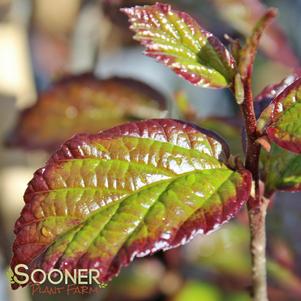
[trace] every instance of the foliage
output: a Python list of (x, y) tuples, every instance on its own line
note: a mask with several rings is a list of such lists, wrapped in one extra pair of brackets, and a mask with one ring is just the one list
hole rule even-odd
[(116, 77), (108, 79), (98, 79), (91, 73), (87, 73), (66, 77), (57, 81), (46, 91), (42, 92), (35, 103), (29, 108), (22, 111), (16, 126), (7, 142), (12, 146), (18, 146), (27, 149), (44, 149), (52, 151), (56, 149), (60, 144), (73, 135), (81, 132), (96, 133), (101, 130), (109, 128), (133, 120), (158, 117), (162, 116), (167, 106), (165, 97), (155, 90), (142, 82), (133, 79)]
[(223, 141), (218, 139), (211, 133), (178, 121), (161, 119), (138, 122), (114, 128), (95, 135), (80, 134), (65, 143), (52, 157), (44, 167), (36, 172), (24, 196), (26, 204), (15, 227), (16, 238), (14, 248), (13, 266), (23, 262), (32, 268), (39, 266), (48, 271), (56, 267), (73, 269), (77, 267), (88, 268), (97, 267), (101, 272), (101, 280), (105, 281), (112, 278), (119, 270), (121, 266), (126, 265), (135, 258), (177, 246), (188, 241), (198, 233), (206, 233), (216, 228), (234, 216), (246, 200), (250, 191), (251, 181), (250, 173), (244, 170), (234, 171), (227, 166), (228, 158), (228, 150)]
[[(100, 281), (108, 281), (135, 258), (176, 247), (186, 243), (198, 234), (208, 234), (235, 216), (246, 202), (249, 210), (253, 263), (254, 300), (267, 300), (265, 282), (265, 245), (264, 222), (268, 198), (277, 190), (288, 190), (299, 191), (301, 187), (300, 164), (301, 143), (300, 128), (301, 79), (298, 73), (279, 84), (268, 87), (257, 97), (255, 106), (252, 91), (252, 74), (255, 57), (261, 36), (276, 15), (275, 9), (267, 9), (254, 27), (244, 45), (230, 38), (230, 50), (217, 38), (202, 27), (188, 14), (171, 8), (168, 4), (157, 3), (150, 6), (138, 6), (122, 10), (129, 18), (135, 37), (146, 49), (145, 53), (167, 66), (187, 81), (197, 86), (213, 88), (229, 88), (242, 112), (242, 121), (235, 123), (214, 118), (202, 120), (194, 112), (183, 95), (176, 96), (180, 111), (189, 122), (169, 119), (153, 119), (125, 124), (100, 132), (109, 123), (101, 124), (108, 110), (118, 111), (110, 122), (118, 124), (126, 120), (152, 117), (163, 109), (158, 94), (154, 97), (140, 89), (141, 84), (132, 86), (133, 81), (115, 80), (101, 80), (81, 78), (77, 82), (65, 81), (39, 101), (27, 114), (33, 114), (36, 118), (30, 117), (28, 123), (23, 120), (21, 134), (28, 140), (33, 129), (39, 133), (30, 144), (35, 146), (56, 144), (79, 130), (90, 132), (76, 135), (66, 142), (54, 153), (45, 166), (35, 173), (24, 195), (25, 205), (15, 226), (16, 237), (12, 267), (19, 263), (27, 263), (31, 269), (38, 267), (48, 271), (56, 267), (63, 269), (96, 268), (100, 271)], [(75, 122), (68, 120), (65, 131), (49, 128), (60, 123), (57, 113), (65, 114), (68, 107), (77, 103), (81, 109)], [(216, 130), (230, 142), (233, 154), (224, 140), (214, 133), (190, 122)], [(41, 114), (49, 109), (54, 111), (49, 120), (40, 125)], [(95, 122), (89, 117), (89, 105), (100, 112)], [(199, 294), (205, 287), (194, 287), (184, 294)], [(236, 147), (237, 139), (242, 141), (242, 147)], [(62, 102), (62, 96), (67, 95), (66, 100)], [(261, 186), (260, 179), (266, 184)]]

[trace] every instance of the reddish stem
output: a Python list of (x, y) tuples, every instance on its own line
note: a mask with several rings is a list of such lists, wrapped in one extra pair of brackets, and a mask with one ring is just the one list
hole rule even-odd
[[(257, 126), (257, 122), (254, 108), (254, 104), (251, 79), (252, 75), (252, 68), (249, 68), (246, 80), (244, 82), (245, 99), (242, 108), (243, 113), (245, 121), (245, 125), (247, 136), (247, 148), (246, 153), (245, 168), (252, 172), (253, 179), (255, 183), (255, 191), (256, 195), (255, 200), (259, 201), (260, 196), (259, 195), (259, 159), (261, 147), (256, 141), (258, 139)], [(254, 202), (252, 202), (252, 206), (254, 206)], [(251, 204), (248, 205), (251, 206)]]
[(259, 186), (259, 159), (261, 147), (256, 141), (258, 137), (257, 128), (256, 117), (254, 109), (254, 103), (252, 91), (252, 84), (251, 80), (252, 76), (252, 67), (250, 67), (247, 73), (247, 76), (244, 81), (244, 90), (245, 98), (242, 106), (242, 110), (245, 122), (245, 126), (247, 135), (247, 145), (245, 166), (252, 174), (255, 185), (255, 195), (251, 196), (248, 201), (248, 210), (250, 229), (250, 246), (252, 258), (252, 271), (253, 293), (253, 301), (268, 301), (267, 290), (266, 265), (266, 241), (265, 220), (268, 200), (261, 198)]

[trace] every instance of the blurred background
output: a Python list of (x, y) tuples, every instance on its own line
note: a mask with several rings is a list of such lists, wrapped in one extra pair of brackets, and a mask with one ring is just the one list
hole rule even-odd
[[(1, 139), (0, 150), (0, 301), (59, 300), (149, 301), (197, 301), (250, 300), (250, 260), (248, 252), (249, 241), (246, 212), (241, 212), (239, 219), (208, 237), (199, 237), (184, 247), (137, 261), (122, 271), (120, 275), (98, 294), (81, 296), (33, 296), (28, 288), (11, 291), (5, 273), (11, 257), (11, 246), (14, 239), (13, 228), (23, 206), (23, 193), (35, 170), (44, 164), (50, 154), (58, 145), (50, 149), (36, 142), (34, 147), (27, 143), (35, 134), (38, 129), (31, 124), (32, 120), (23, 120), (21, 112), (27, 108), (54, 96), (50, 92), (60, 78), (90, 73), (102, 79), (116, 76), (136, 79), (145, 83), (157, 91), (166, 101), (164, 108), (151, 105), (154, 109), (151, 116), (143, 113), (129, 118), (124, 108), (120, 109), (115, 99), (122, 99), (122, 91), (115, 97), (117, 86), (109, 94), (108, 99), (112, 99), (113, 109), (106, 112), (107, 123), (103, 122), (97, 131), (118, 123), (122, 120), (140, 119), (145, 117), (179, 116), (173, 100), (180, 90), (194, 106), (200, 117), (214, 116), (235, 118), (237, 110), (228, 91), (195, 88), (158, 63), (142, 54), (143, 49), (132, 40), (132, 34), (128, 29), (127, 19), (119, 12), (119, 8), (139, 4), (150, 4), (155, 1), (91, 0), (0, 0), (0, 135)], [(252, 27), (264, 9), (262, 5), (279, 7), (279, 17), (263, 39), (254, 74), (254, 90), (258, 92), (267, 85), (281, 80), (301, 64), (301, 0), (271, 0), (267, 1), (235, 0), (176, 0), (167, 2), (190, 13), (206, 28), (225, 42), (224, 33), (240, 39), (249, 34)], [(269, 292), (272, 300), (294, 301), (301, 300), (301, 194), (278, 193), (272, 205), (268, 217), (268, 256)], [(74, 110), (71, 97), (60, 120), (61, 124), (69, 124), (64, 139), (79, 131), (89, 129), (89, 123), (103, 115), (103, 108), (92, 108), (82, 127), (76, 127), (69, 121), (82, 112)], [(47, 126), (48, 118), (52, 124), (52, 140), (60, 129), (60, 123), (54, 124), (51, 106), (36, 113), (42, 121), (37, 127), (42, 128)], [(113, 119), (114, 105), (123, 118)], [(43, 135), (44, 143), (48, 138), (48, 128)], [(22, 135), (17, 143), (7, 143)], [(78, 86), (75, 93), (84, 93)], [(83, 94), (76, 101), (84, 99)]]

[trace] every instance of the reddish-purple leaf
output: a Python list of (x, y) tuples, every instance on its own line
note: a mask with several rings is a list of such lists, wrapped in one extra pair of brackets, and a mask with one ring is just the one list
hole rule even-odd
[(284, 79), (280, 82), (275, 84), (269, 85), (262, 90), (256, 97), (254, 101), (254, 105), (256, 116), (258, 119), (262, 113), (278, 95), (282, 93), (285, 89), (300, 77), (299, 73), (295, 73), (295, 74), (289, 76)]
[[(267, 195), (272, 195), (276, 190), (287, 191), (301, 191), (301, 155), (295, 154), (277, 146), (278, 145), (272, 144), (269, 152), (262, 150), (260, 158), (261, 162), (261, 177), (265, 184), (265, 190)], [(278, 96), (290, 85), (300, 77), (299, 71), (296, 69), (296, 73), (286, 78), (279, 83), (267, 87), (256, 97), (255, 102), (256, 113), (259, 118), (262, 113), (270, 104)], [(261, 117), (258, 124), (262, 132), (267, 121)], [(266, 117), (269, 119), (270, 115)]]
[(43, 168), (38, 170), (29, 184), (24, 196), (25, 206), (15, 226), (16, 238), (13, 249), (12, 268), (20, 263), (27, 264), (30, 269), (38, 267), (48, 271), (53, 268), (67, 269), (71, 271), (76, 268), (97, 268), (100, 272), (100, 281), (107, 281), (117, 274), (122, 266), (128, 265), (135, 257), (141, 257), (159, 250), (166, 250), (185, 243), (199, 233), (207, 233), (217, 228), (235, 215), (248, 198), (251, 185), (251, 176), (247, 170), (232, 170), (227, 165), (229, 155), (227, 147), (222, 140), (215, 135), (196, 126), (179, 121), (167, 119), (157, 119), (126, 124), (94, 135), (81, 134), (64, 143)]
[(162, 117), (162, 113), (165, 108), (166, 104), (164, 97), (159, 93), (145, 84), (132, 79), (115, 77), (113, 78), (101, 80), (95, 77), (91, 74), (84, 74), (65, 78), (55, 83), (49, 90), (42, 92), (37, 101), (33, 106), (21, 112), (17, 125), (13, 132), (8, 136), (8, 144), (14, 146), (19, 146), (31, 149), (39, 149), (54, 150), (62, 143), (73, 135), (81, 132), (96, 133), (102, 130), (128, 121), (140, 119)]
[(270, 105), (263, 111), (258, 121), (258, 128), (263, 134), (267, 134), (270, 139), (271, 140), (283, 148), (296, 153), (301, 153), (301, 78), (300, 78), (290, 85), (272, 101)]
[(300, 75), (296, 74), (294, 74), (287, 77), (280, 82), (278, 83), (269, 85), (266, 87), (256, 96), (255, 101), (255, 102), (268, 101), (270, 102), (281, 93), (290, 85), (300, 77)]
[(201, 28), (199, 24), (189, 15), (183, 12), (172, 9), (170, 5), (166, 4), (156, 3), (155, 5), (129, 8), (122, 9), (129, 17), (131, 24), (131, 28), (136, 34), (134, 38), (139, 41), (146, 47), (145, 53), (170, 67), (176, 73), (195, 85), (207, 87), (223, 88), (232, 84), (233, 78), (235, 71), (235, 61), (229, 52), (219, 40), (210, 33)]

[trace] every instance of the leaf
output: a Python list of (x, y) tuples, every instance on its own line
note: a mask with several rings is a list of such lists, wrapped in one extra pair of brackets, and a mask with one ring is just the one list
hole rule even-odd
[[(275, 84), (269, 85), (262, 90), (256, 97), (254, 101), (254, 106), (257, 119), (258, 118), (259, 118), (261, 114), (270, 104), (273, 100), (275, 98), (280, 94), (299, 77), (299, 76), (298, 72), (294, 74), (289, 76), (284, 79), (280, 82)], [(264, 126), (265, 122), (263, 125)]]
[(240, 74), (238, 72), (235, 76), (235, 89), (234, 87), (236, 101), (238, 105), (240, 105), (244, 102), (245, 96), (244, 91), (244, 87), (242, 79)]
[(266, 87), (256, 96), (255, 101), (256, 102), (269, 101), (269, 103), (276, 97), (281, 93), (290, 85), (300, 77), (300, 75), (296, 74), (290, 75), (284, 79), (280, 82), (275, 84), (269, 85)]
[(70, 76), (55, 83), (51, 88), (40, 95), (37, 102), (31, 107), (21, 112), (18, 122), (15, 128), (8, 138), (8, 144), (12, 146), (20, 146), (27, 149), (45, 149), (51, 151), (55, 149), (62, 143), (73, 135), (80, 132), (96, 133), (102, 130), (131, 120), (149, 118), (161, 117), (162, 113), (166, 106), (166, 102), (164, 97), (156, 91), (143, 83), (132, 79), (115, 77), (103, 80), (98, 79), (91, 74), (81, 74), (83, 75)]
[(267, 134), (270, 140), (274, 142), (283, 148), (296, 153), (301, 153), (301, 78), (299, 78), (272, 101), (270, 105), (263, 111), (258, 121), (258, 127), (261, 132)]
[(228, 151), (224, 142), (213, 134), (197, 127), (180, 121), (165, 119), (156, 119), (126, 124), (94, 135), (80, 134), (68, 141), (53, 155), (44, 168), (38, 170), (29, 184), (24, 196), (25, 206), (15, 226), (16, 237), (13, 248), (12, 268), (19, 263), (26, 263), (30, 268), (39, 267), (47, 271), (54, 267), (71, 270), (75, 268), (98, 268), (101, 274), (101, 281), (107, 281), (119, 272), (121, 266), (126, 266), (136, 257), (142, 257), (160, 250), (166, 250), (186, 243), (198, 233), (207, 233), (217, 228), (235, 215), (249, 196), (251, 183), (251, 174), (245, 170), (233, 171), (227, 167)]
[[(301, 156), (287, 151), (273, 144), (270, 152), (262, 151), (260, 156), (261, 166), (261, 177), (265, 184), (266, 193), (269, 195), (278, 190), (283, 191), (301, 191)], [(289, 86), (301, 76), (296, 72), (295, 74), (287, 77), (279, 83), (267, 87), (256, 97), (255, 106), (257, 116), (260, 116), (264, 110), (270, 105), (272, 101), (280, 95)], [(262, 115), (260, 120), (258, 121), (258, 125), (262, 133), (267, 121), (270, 117), (271, 112), (269, 112), (266, 117), (264, 117), (266, 113)]]
[(272, 8), (267, 10), (263, 16), (259, 20), (256, 24), (249, 38), (247, 39), (246, 44), (241, 50), (239, 64), (239, 70), (241, 75), (243, 79), (247, 79), (250, 75), (253, 68), (254, 63), (256, 54), (259, 44), (260, 39), (265, 29), (271, 22), (277, 14), (277, 10)]
[[(236, 30), (245, 36), (249, 36), (251, 34), (254, 27), (259, 18), (265, 13), (266, 9), (261, 0), (214, 0), (213, 3), (217, 9), (217, 11), (224, 20)], [(299, 65), (299, 61), (293, 50), (290, 46), (287, 38), (281, 27), (274, 21), (265, 31), (261, 40), (260, 47), (269, 58), (278, 61), (286, 66), (294, 67)]]
[(201, 28), (197, 22), (189, 15), (183, 12), (172, 9), (170, 5), (166, 4), (156, 3), (155, 5), (129, 8), (121, 10), (127, 14), (131, 23), (131, 29), (137, 34), (133, 37), (146, 47), (145, 53), (150, 56), (155, 58), (169, 67), (179, 75), (191, 83), (198, 86), (218, 88), (223, 88), (231, 85), (232, 83), (235, 71), (235, 61), (229, 52), (219, 40), (210, 33)]
[(288, 191), (301, 191), (301, 155), (295, 154), (284, 150), (276, 145), (272, 145), (271, 152), (262, 151), (260, 160), (262, 164), (262, 178), (265, 183), (266, 190), (267, 194), (272, 194), (275, 190)]

